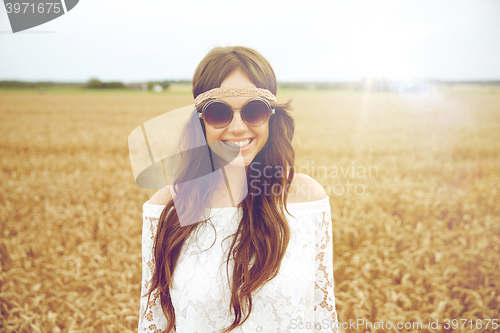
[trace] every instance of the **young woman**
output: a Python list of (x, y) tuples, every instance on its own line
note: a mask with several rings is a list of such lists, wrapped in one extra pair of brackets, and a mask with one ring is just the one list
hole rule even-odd
[[(292, 147), (294, 121), (288, 110), (290, 105), (276, 103), (277, 83), (273, 69), (261, 55), (252, 49), (241, 47), (214, 48), (199, 64), (193, 78), (193, 91), (195, 106), (191, 120), (184, 130), (186, 141), (181, 161), (182, 166), (174, 183), (158, 191), (143, 207), (143, 272), (139, 332), (193, 333), (218, 332), (337, 332), (334, 293), (331, 220), (329, 198), (322, 187), (308, 175), (294, 174), (294, 151)], [(211, 172), (222, 171), (222, 181), (207, 181), (206, 165)], [(202, 125), (203, 133), (198, 139), (191, 128)], [(204, 144), (210, 154), (199, 153), (200, 144)]]

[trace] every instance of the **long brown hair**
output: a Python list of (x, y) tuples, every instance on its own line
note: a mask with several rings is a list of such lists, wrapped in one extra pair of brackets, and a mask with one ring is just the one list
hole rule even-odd
[[(269, 119), (269, 137), (267, 143), (256, 156), (247, 169), (247, 184), (253, 183), (248, 188), (248, 194), (238, 206), (242, 208), (242, 218), (234, 235), (228, 236), (233, 238), (227, 258), (227, 264), (230, 260), (234, 260), (231, 288), (231, 299), (230, 306), (234, 313), (234, 320), (223, 332), (228, 333), (247, 320), (252, 310), (252, 293), (277, 275), (289, 242), (290, 232), (285, 216), (287, 193), (294, 175), (294, 151), (292, 145), (294, 130), (294, 120), (288, 111), (290, 102), (285, 104), (271, 103), (277, 112)], [(179, 218), (195, 221), (199, 221), (200, 211), (199, 207), (207, 207), (213, 190), (209, 185), (199, 182), (195, 191), (191, 186), (188, 192), (174, 185), (174, 193), (183, 200), (177, 200), (175, 208), (173, 198), (168, 202), (159, 219), (157, 233), (153, 249), (155, 261), (154, 271), (148, 295), (148, 301), (154, 290), (158, 288), (162, 308), (168, 323), (165, 332), (175, 329), (175, 314), (170, 294), (174, 272), (183, 244), (198, 225), (209, 221), (180, 227)], [(267, 89), (276, 95), (277, 83), (273, 69), (264, 57), (254, 50), (243, 47), (219, 47), (211, 50), (197, 67), (193, 79), (193, 94), (195, 99), (199, 94), (220, 86), (225, 77), (237, 69), (241, 69), (257, 87)], [(202, 175), (207, 154), (189, 153), (184, 155), (182, 163), (186, 166), (177, 179), (177, 183), (194, 179), (193, 175)], [(188, 123), (184, 131), (185, 142), (181, 143), (180, 151), (191, 151), (203, 141), (207, 148), (206, 137), (199, 137)], [(204, 123), (194, 111), (190, 124), (200, 121), (205, 135)], [(212, 162), (212, 170), (216, 169)]]

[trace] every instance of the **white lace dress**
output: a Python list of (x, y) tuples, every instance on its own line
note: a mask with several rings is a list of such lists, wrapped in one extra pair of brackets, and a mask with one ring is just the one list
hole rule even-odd
[[(290, 228), (290, 241), (278, 275), (252, 295), (252, 311), (247, 321), (231, 332), (238, 333), (261, 332), (265, 333), (302, 332), (337, 332), (337, 316), (335, 308), (333, 269), (333, 251), (331, 217), (331, 209), (328, 197), (318, 201), (288, 204), (287, 208), (294, 217), (286, 215)], [(231, 240), (222, 241), (226, 236), (234, 234), (241, 217), (241, 208), (213, 208), (211, 221), (216, 229), (206, 224), (199, 226), (197, 233), (192, 233), (182, 248), (173, 278), (173, 287), (170, 291), (176, 319), (176, 333), (202, 333), (219, 332), (230, 325), (235, 317), (230, 312), (230, 292), (226, 269), (227, 253)], [(146, 202), (143, 207), (142, 266), (142, 296), (148, 291), (154, 267), (152, 250), (159, 217), (165, 206), (153, 205)], [(167, 322), (160, 305), (159, 294), (157, 289), (152, 295), (146, 314), (147, 297), (141, 297), (140, 304), (139, 332), (164, 332)], [(232, 275), (232, 264), (228, 272)]]

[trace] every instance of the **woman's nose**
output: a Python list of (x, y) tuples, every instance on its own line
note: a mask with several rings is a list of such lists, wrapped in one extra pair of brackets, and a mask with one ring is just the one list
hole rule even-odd
[(248, 128), (245, 123), (241, 117), (241, 112), (239, 111), (234, 111), (233, 118), (228, 128), (228, 131), (235, 134), (241, 134), (248, 130)]

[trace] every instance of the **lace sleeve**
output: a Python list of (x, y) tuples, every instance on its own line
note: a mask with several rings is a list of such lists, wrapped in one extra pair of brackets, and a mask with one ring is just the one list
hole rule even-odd
[(331, 216), (330, 211), (323, 211), (321, 214), (321, 220), (316, 231), (316, 250), (315, 265), (316, 269), (315, 292), (315, 305), (314, 309), (315, 317), (315, 328), (314, 332), (322, 332), (337, 333), (337, 315), (335, 307), (333, 266), (333, 252), (332, 229)]
[[(140, 310), (138, 328), (138, 333), (145, 332), (160, 333), (164, 331), (167, 325), (167, 321), (162, 310), (160, 300), (159, 290), (156, 290), (152, 293), (148, 304), (148, 296), (145, 294), (149, 291), (152, 276), (154, 269), (155, 261), (153, 253), (154, 243), (158, 222), (158, 217), (146, 216), (144, 213), (143, 218), (142, 243), (142, 280), (141, 287)], [(175, 330), (170, 332), (171, 333), (175, 333)]]

